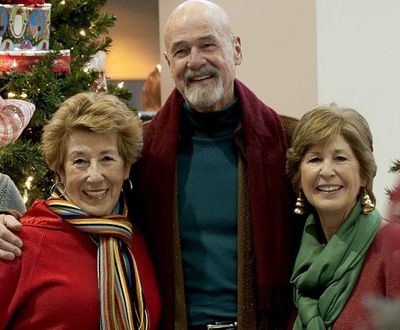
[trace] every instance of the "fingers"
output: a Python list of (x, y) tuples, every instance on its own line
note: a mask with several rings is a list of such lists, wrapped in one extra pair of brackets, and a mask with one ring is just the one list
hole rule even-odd
[(18, 231), (22, 228), (22, 224), (14, 217), (12, 215), (4, 214), (3, 217), (3, 222), (4, 224), (9, 230), (14, 231)]
[(23, 254), (22, 253), (21, 249), (18, 248), (13, 245), (6, 243), (3, 240), (4, 244), (6, 245), (3, 245), (3, 243), (0, 243), (0, 260), (13, 260), (17, 257), (21, 256)]
[(21, 228), (21, 224), (13, 217), (9, 215), (4, 215), (0, 215), (0, 259), (7, 260), (11, 260), (15, 258), (15, 256), (20, 256), (22, 253), (21, 248), (23, 244), (20, 238), (13, 234), (10, 230), (18, 230)]

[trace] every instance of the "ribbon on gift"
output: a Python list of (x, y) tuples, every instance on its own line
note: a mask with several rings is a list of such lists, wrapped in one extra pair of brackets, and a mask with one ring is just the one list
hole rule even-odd
[(28, 6), (43, 5), (45, 2), (45, 0), (0, 0), (0, 4), (15, 4)]
[[(31, 71), (32, 66), (36, 64), (47, 54), (52, 51), (0, 51), (0, 72), (11, 72), (15, 71), (20, 72), (27, 72)], [(54, 60), (53, 64), (53, 72), (70, 72), (70, 50), (61, 50), (59, 57)]]
[(3, 146), (9, 143), (13, 142), (20, 136), (22, 132), (26, 127), (30, 120), (35, 110), (35, 105), (29, 102), (23, 100), (17, 99), (7, 99), (5, 100), (0, 97), (0, 146)]

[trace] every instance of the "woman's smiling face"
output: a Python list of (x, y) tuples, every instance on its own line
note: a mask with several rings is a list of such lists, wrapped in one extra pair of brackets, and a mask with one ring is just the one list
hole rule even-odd
[(62, 183), (65, 185), (65, 192), (69, 200), (85, 212), (98, 217), (111, 215), (115, 207), (120, 195), (123, 181), (128, 178), (130, 166), (126, 166), (118, 151), (117, 138), (117, 133), (105, 134), (94, 133), (87, 130), (75, 129), (69, 136), (66, 142), (67, 153), (64, 162), (63, 170), (58, 173)]
[(317, 145), (312, 147), (307, 151), (302, 160), (300, 166), (300, 186), (309, 202), (318, 212), (320, 219), (335, 217), (345, 219), (355, 205), (360, 189), (366, 183), (361, 179), (359, 162), (345, 139), (340, 135), (331, 142), (325, 145)]

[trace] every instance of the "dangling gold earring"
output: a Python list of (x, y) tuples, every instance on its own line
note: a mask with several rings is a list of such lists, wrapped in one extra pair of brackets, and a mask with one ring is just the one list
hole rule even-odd
[(375, 208), (375, 206), (372, 202), (369, 195), (368, 194), (366, 189), (364, 188), (363, 194), (361, 197), (361, 202), (363, 214), (368, 214), (372, 212)]
[(299, 215), (303, 215), (304, 213), (304, 207), (305, 205), (303, 197), (302, 199), (302, 194), (300, 189), (298, 196), (296, 200), (294, 211), (295, 214)]

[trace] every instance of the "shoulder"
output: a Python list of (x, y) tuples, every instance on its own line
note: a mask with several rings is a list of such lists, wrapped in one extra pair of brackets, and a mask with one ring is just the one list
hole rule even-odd
[(14, 209), (21, 213), (25, 212), (26, 208), (19, 191), (15, 184), (9, 176), (5, 174), (0, 173), (0, 209)]
[(392, 222), (389, 222), (382, 226), (382, 227), (377, 234), (373, 244), (375, 245), (375, 258), (379, 259), (380, 267), (380, 282), (384, 282), (385, 291), (385, 295), (391, 297), (400, 297), (400, 224)]
[(142, 122), (143, 131), (144, 135), (147, 131), (149, 127), (152, 120), (152, 119), (144, 122)]
[(0, 188), (6, 188), (10, 186), (11, 185), (13, 185), (13, 182), (9, 176), (5, 174), (1, 173), (0, 174)]
[(292, 137), (295, 129), (296, 129), (297, 126), (299, 121), (297, 118), (291, 116), (280, 114), (279, 115), (279, 116), (282, 122), (285, 132), (287, 140), (288, 146), (291, 146)]
[(380, 247), (385, 248), (399, 248), (400, 250), (400, 223), (394, 222), (390, 222), (384, 221), (381, 227), (377, 233), (375, 239), (375, 241)]
[(241, 110), (241, 121), (246, 131), (246, 126), (251, 132), (256, 131), (261, 135), (272, 135), (279, 134), (281, 139), (286, 137), (286, 140), (291, 139), (291, 136), (297, 124), (297, 119), (293, 117), (279, 114), (278, 112), (270, 107), (257, 97), (254, 93), (238, 80), (235, 80), (235, 91)]
[(0, 188), (2, 192), (6, 194), (10, 194), (12, 197), (17, 196), (15, 197), (20, 197), (20, 195), (18, 189), (13, 181), (8, 175), (0, 173)]
[(20, 220), (23, 225), (23, 229), (26, 227), (36, 227), (54, 229), (70, 229), (71, 225), (62, 220), (60, 217), (51, 210), (50, 210), (46, 201), (42, 199), (37, 199), (27, 211), (23, 215)]
[(387, 222), (385, 221), (382, 226), (377, 233), (373, 242), (370, 249), (373, 254), (376, 258), (381, 260), (381, 262), (391, 268), (395, 268), (400, 271), (400, 224), (393, 222)]
[(70, 249), (77, 250), (82, 246), (89, 249), (96, 248), (90, 239), (86, 232), (80, 231), (49, 209), (45, 200), (38, 199), (33, 204), (21, 218), (22, 227), (18, 234), (24, 243), (24, 250), (23, 254), (25, 261), (28, 255), (44, 258), (47, 256), (52, 255), (55, 247), (60, 252)]

